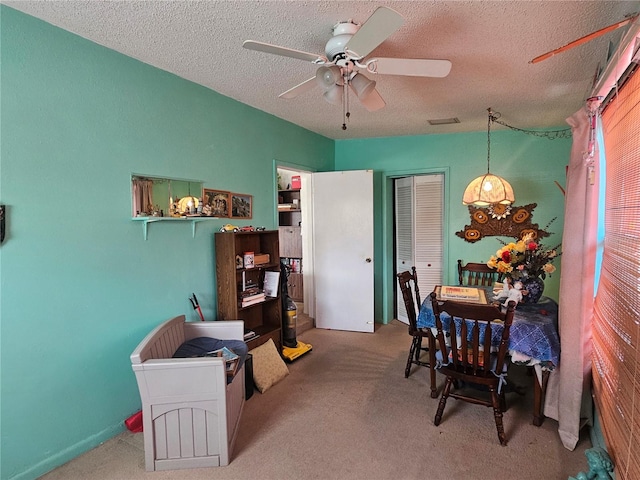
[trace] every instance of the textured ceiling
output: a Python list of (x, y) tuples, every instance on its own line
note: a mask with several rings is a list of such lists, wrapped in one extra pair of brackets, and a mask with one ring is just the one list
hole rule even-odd
[[(580, 108), (590, 94), (597, 67), (605, 65), (610, 41), (616, 44), (627, 29), (620, 29), (534, 65), (528, 62), (533, 58), (640, 11), (640, 1), (438, 1), (206, 1), (1, 1), (5, 4), (102, 45), (212, 89), (227, 96), (333, 139), (445, 133), (486, 130), (488, 106), (501, 113), (503, 122), (522, 128), (566, 127), (564, 119)], [(368, 56), (447, 59), (454, 65), (447, 78), (435, 78), (371, 75), (387, 107), (370, 113), (352, 97), (347, 131), (342, 130), (342, 108), (325, 102), (318, 87), (293, 99), (278, 99), (279, 94), (313, 76), (317, 67), (309, 62), (243, 49), (242, 42), (249, 39), (322, 55), (333, 25), (341, 21), (364, 22), (379, 5), (393, 8), (405, 18), (405, 24)], [(433, 126), (427, 120), (458, 117), (460, 124)]]

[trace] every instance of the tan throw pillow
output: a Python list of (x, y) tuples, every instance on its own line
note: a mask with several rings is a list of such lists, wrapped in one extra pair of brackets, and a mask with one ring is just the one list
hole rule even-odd
[(249, 352), (252, 356), (253, 368), (253, 376), (255, 384), (258, 390), (263, 393), (269, 388), (281, 380), (289, 374), (288, 368), (280, 356), (271, 337), (267, 342), (253, 349)]

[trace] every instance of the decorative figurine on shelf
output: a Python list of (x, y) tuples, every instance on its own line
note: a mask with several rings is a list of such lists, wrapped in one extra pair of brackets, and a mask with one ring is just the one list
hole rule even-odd
[(580, 472), (574, 477), (569, 477), (569, 480), (610, 480), (613, 478), (611, 474), (614, 469), (614, 465), (606, 451), (598, 446), (585, 450), (585, 453), (589, 467), (588, 473)]
[(173, 217), (178, 217), (180, 216), (179, 207), (179, 200), (180, 200), (177, 196), (173, 201), (170, 206), (170, 216)]

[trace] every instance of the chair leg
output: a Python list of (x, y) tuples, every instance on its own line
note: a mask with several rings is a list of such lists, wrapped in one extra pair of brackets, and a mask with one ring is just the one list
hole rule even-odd
[(446, 406), (447, 399), (449, 395), (452, 382), (452, 378), (447, 376), (445, 383), (434, 420), (434, 425), (438, 426), (440, 424), (445, 406)]
[(435, 357), (436, 351), (435, 338), (431, 334), (428, 339), (429, 341), (429, 360), (430, 378), (431, 398), (438, 398), (438, 392), (436, 384), (436, 371), (435, 367), (436, 361)]
[(507, 410), (506, 404), (505, 389), (503, 388), (500, 393), (499, 395), (499, 399), (501, 412), (506, 412)]
[[(412, 340), (407, 362), (405, 370), (405, 379), (406, 377), (407, 379), (410, 374), (411, 366), (413, 362), (413, 358), (416, 353), (416, 349), (418, 342), (421, 339), (415, 335)], [(419, 350), (417, 350), (418, 352), (418, 356), (419, 354)]]
[(496, 391), (492, 387), (491, 392), (492, 403), (497, 432), (501, 446), (506, 446), (506, 438), (503, 425), (503, 416), (501, 406), (501, 401), (500, 397)]
[(422, 337), (414, 337), (417, 341), (415, 350), (414, 355), (415, 353), (415, 360), (417, 363), (420, 359), (420, 357), (422, 346)]

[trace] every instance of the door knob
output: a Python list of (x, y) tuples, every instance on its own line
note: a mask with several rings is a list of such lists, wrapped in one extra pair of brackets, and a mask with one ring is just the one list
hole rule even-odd
[(364, 260), (368, 263), (371, 263), (372, 259), (371, 261), (371, 258), (366, 258), (366, 260)]

